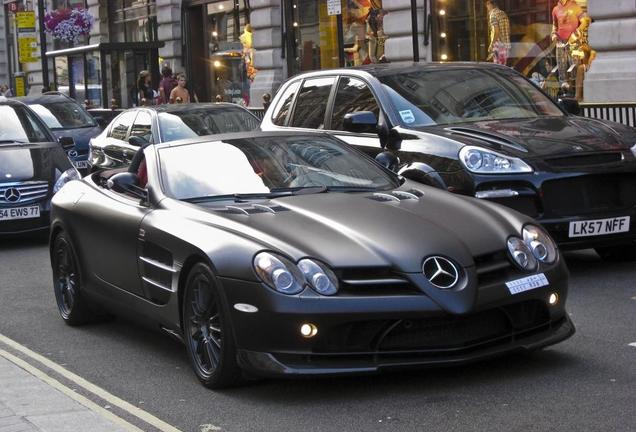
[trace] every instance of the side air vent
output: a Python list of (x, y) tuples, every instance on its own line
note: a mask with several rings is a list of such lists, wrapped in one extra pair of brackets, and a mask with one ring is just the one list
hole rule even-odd
[(267, 213), (271, 214), (275, 214), (284, 211), (290, 210), (279, 205), (278, 205), (251, 204), (253, 205), (239, 206), (226, 206), (223, 208), (215, 208), (214, 210), (221, 213), (243, 215), (249, 215)]
[(444, 129), (452, 134), (454, 134), (486, 141), (501, 146), (509, 147), (522, 152), (527, 152), (527, 149), (512, 141), (502, 136), (470, 128), (456, 127), (449, 127), (449, 128)]

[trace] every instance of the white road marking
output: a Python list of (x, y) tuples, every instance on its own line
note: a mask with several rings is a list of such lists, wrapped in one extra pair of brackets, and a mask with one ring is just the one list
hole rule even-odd
[(634, 342), (632, 343), (627, 344), (632, 347), (636, 347), (636, 342)]
[(0, 349), (0, 356), (13, 363), (24, 370), (82, 405), (125, 430), (131, 432), (144, 432), (130, 423), (101, 407), (82, 395), (74, 392), (74, 391), (23, 360), (5, 351)]
[[(5, 336), (0, 333), (0, 342), (42, 364), (46, 367), (54, 371), (70, 381), (107, 402), (111, 405), (119, 408), (147, 423), (151, 425), (162, 432), (181, 432), (180, 430), (145, 411), (114, 395), (79, 376), (71, 372), (54, 362)], [(99, 408), (107, 413), (112, 414), (100, 407)], [(49, 377), (52, 381), (54, 379)], [(48, 376), (42, 372), (46, 376)]]

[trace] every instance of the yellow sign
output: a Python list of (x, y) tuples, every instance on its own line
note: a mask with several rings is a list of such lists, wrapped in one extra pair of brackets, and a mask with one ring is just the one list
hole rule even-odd
[(23, 12), (16, 12), (16, 20), (18, 32), (34, 32), (36, 25), (36, 19), (34, 11), (27, 11)]
[(37, 51), (38, 45), (36, 36), (19, 36), (18, 40), (19, 52), (19, 63), (30, 63), (37, 62), (38, 58), (34, 56)]
[(26, 95), (25, 90), (25, 80), (24, 76), (15, 76), (15, 88), (16, 92), (15, 96), (20, 97), (20, 96), (24, 96)]

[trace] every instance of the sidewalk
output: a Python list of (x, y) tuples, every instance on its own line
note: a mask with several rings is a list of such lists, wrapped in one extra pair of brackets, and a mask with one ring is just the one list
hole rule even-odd
[(93, 410), (86, 407), (56, 388), (33, 375), (0, 355), (0, 432), (123, 432), (127, 430), (103, 417)]

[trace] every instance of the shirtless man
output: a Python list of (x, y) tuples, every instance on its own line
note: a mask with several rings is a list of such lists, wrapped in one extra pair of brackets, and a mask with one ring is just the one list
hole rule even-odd
[(177, 86), (171, 91), (170, 96), (170, 103), (177, 103), (177, 99), (181, 99), (179, 103), (190, 103), (190, 96), (188, 91), (185, 86), (186, 86), (186, 78), (184, 74), (179, 74), (177, 77)]

